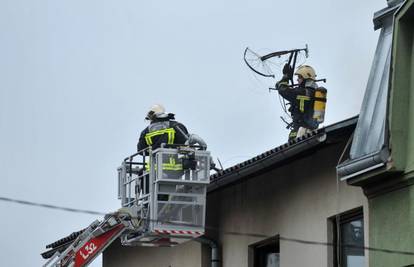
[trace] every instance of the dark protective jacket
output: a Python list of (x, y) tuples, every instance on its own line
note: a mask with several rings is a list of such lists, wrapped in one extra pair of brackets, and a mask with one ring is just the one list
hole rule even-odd
[(314, 103), (315, 89), (317, 88), (317, 84), (314, 81), (310, 80), (305, 81), (304, 83), (298, 86), (293, 88), (289, 87), (286, 79), (282, 79), (276, 86), (279, 93), (283, 98), (290, 102), (290, 106), (289, 111), (291, 115), (293, 122), (293, 127), (295, 131), (300, 127), (302, 127), (313, 130), (318, 128), (319, 124), (313, 117), (314, 113)]
[(139, 151), (146, 148), (150, 146), (153, 150), (159, 148), (163, 143), (167, 145), (176, 144), (184, 144), (187, 140), (188, 136), (188, 132), (185, 126), (179, 122), (175, 121), (173, 116), (169, 116), (165, 118), (158, 118), (151, 122), (151, 124), (142, 131), (140, 135), (139, 141), (137, 145), (137, 150)]

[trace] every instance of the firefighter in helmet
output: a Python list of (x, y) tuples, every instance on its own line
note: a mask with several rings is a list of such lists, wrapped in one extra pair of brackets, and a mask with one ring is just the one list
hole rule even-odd
[(166, 113), (164, 107), (159, 104), (154, 104), (149, 110), (145, 118), (146, 120), (150, 121), (150, 125), (142, 131), (137, 146), (138, 152), (150, 146), (154, 150), (162, 146), (160, 144), (171, 145), (177, 144), (194, 145), (198, 145), (203, 150), (207, 150), (207, 145), (202, 138), (195, 134), (189, 134), (185, 126), (181, 123), (175, 121), (175, 114), (171, 113)]
[(175, 115), (171, 113), (166, 113), (164, 107), (159, 104), (154, 104), (149, 110), (145, 118), (147, 120), (151, 122), (141, 133), (137, 146), (138, 152), (150, 146), (154, 150), (162, 146), (161, 144), (169, 145), (178, 144), (184, 144), (187, 140), (189, 135), (187, 130), (185, 126), (179, 122), (175, 121)]
[[(175, 121), (175, 115), (171, 113), (166, 113), (164, 107), (159, 104), (154, 104), (149, 110), (145, 118), (147, 120), (151, 122), (141, 133), (137, 146), (137, 150), (143, 154), (142, 150), (150, 146), (152, 150), (159, 148), (164, 144), (166, 147), (174, 145), (197, 145), (201, 149), (206, 150), (207, 146), (202, 138), (195, 134), (189, 134), (186, 127), (182, 123)], [(171, 171), (171, 173), (177, 174), (187, 167), (184, 165), (175, 157), (169, 157), (163, 160), (163, 170), (166, 172)]]
[[(137, 149), (140, 154), (148, 154), (141, 151), (149, 147), (153, 150), (160, 148), (163, 144), (167, 147), (173, 145), (193, 145), (197, 144), (200, 148), (205, 150), (207, 147), (206, 142), (197, 135), (188, 133), (187, 128), (182, 123), (175, 121), (175, 114), (171, 113), (166, 113), (164, 107), (159, 104), (154, 104), (149, 110), (145, 118), (151, 123), (142, 131), (137, 145)], [(162, 163), (163, 174), (169, 179), (179, 179), (187, 168), (185, 163), (186, 162), (174, 155), (163, 154)], [(147, 175), (144, 187), (144, 179), (141, 179), (140, 186), (144, 191), (144, 193), (149, 193), (149, 181)], [(158, 200), (168, 201), (168, 195), (163, 195), (158, 195)], [(150, 168), (149, 164), (147, 164), (146, 169)]]
[[(138, 153), (143, 154), (148, 154), (148, 151), (143, 150), (149, 147), (153, 150), (160, 148), (163, 144), (164, 146), (179, 144), (184, 144), (188, 138), (188, 132), (185, 126), (175, 120), (175, 115), (171, 113), (166, 113), (164, 107), (159, 104), (153, 104), (147, 113), (145, 119), (151, 123), (141, 132), (137, 146)], [(163, 172), (168, 173), (174, 173), (178, 178), (182, 173), (182, 164), (179, 163), (177, 157), (168, 157), (163, 160)], [(146, 181), (144, 187), (144, 180), (141, 178), (140, 186), (144, 191), (144, 193), (149, 193), (149, 182), (148, 177), (145, 177)], [(148, 162), (145, 167), (149, 171), (150, 166)], [(173, 175), (169, 176), (173, 178)]]
[[(290, 106), (288, 110), (292, 118), (291, 129), (289, 136), (289, 140), (302, 136), (318, 128), (319, 125), (323, 120), (326, 98), (326, 89), (319, 87), (315, 81), (316, 75), (315, 71), (310, 65), (302, 65), (297, 68), (296, 72), (293, 73), (293, 69), (287, 63), (283, 69), (283, 78), (275, 85), (280, 95), (289, 102)], [(297, 78), (297, 86), (289, 86), (289, 80), (294, 74)], [(323, 106), (323, 114), (320, 114), (319, 108), (314, 109), (317, 105), (321, 105), (321, 102)], [(318, 97), (320, 92), (324, 93), (325, 99)]]

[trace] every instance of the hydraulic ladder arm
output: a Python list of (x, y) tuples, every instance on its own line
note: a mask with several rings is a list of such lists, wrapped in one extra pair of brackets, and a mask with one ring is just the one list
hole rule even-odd
[(61, 253), (57, 252), (53, 255), (43, 267), (82, 267), (87, 266), (115, 240), (123, 234), (129, 231), (133, 231), (138, 227), (138, 223), (137, 219), (131, 216), (131, 212), (127, 209), (124, 208), (117, 212), (108, 214), (103, 221), (97, 220), (87, 227), (83, 233), (76, 238), (68, 248)]
[(62, 252), (56, 251), (43, 267), (82, 267), (87, 266), (115, 240), (120, 237), (122, 246), (175, 246), (203, 235), (205, 230), (205, 216), (207, 187), (210, 181), (210, 152), (189, 146), (173, 148), (160, 148), (154, 151), (149, 150), (148, 153), (136, 153), (124, 160), (118, 170), (118, 197), (121, 201), (122, 208), (118, 212), (106, 214), (103, 221), (97, 220), (90, 225), (65, 248)]

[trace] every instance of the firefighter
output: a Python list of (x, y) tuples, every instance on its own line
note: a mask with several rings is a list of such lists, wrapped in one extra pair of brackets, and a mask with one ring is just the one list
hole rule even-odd
[(150, 146), (154, 150), (162, 146), (161, 144), (171, 145), (176, 144), (184, 144), (188, 139), (189, 134), (185, 126), (179, 122), (175, 121), (175, 115), (171, 113), (166, 114), (164, 107), (158, 104), (154, 104), (150, 109), (147, 114), (145, 118), (146, 120), (150, 121), (150, 125), (145, 128), (141, 133), (137, 146), (138, 152)]
[(150, 146), (153, 150), (161, 147), (161, 144), (171, 145), (178, 144), (188, 145), (192, 146), (197, 145), (200, 149), (205, 150), (207, 149), (207, 145), (203, 139), (195, 134), (189, 134), (185, 126), (175, 120), (175, 114), (170, 113), (166, 114), (163, 105), (155, 104), (149, 110), (145, 118), (146, 120), (150, 121), (150, 125), (142, 131), (137, 146), (137, 150), (140, 151)]
[[(153, 150), (160, 148), (163, 144), (167, 147), (173, 145), (197, 145), (201, 149), (206, 150), (207, 146), (203, 139), (197, 135), (193, 134), (189, 134), (185, 126), (181, 123), (175, 121), (175, 115), (171, 113), (166, 113), (164, 107), (158, 104), (154, 104), (149, 110), (145, 118), (147, 120), (151, 123), (142, 131), (137, 145), (137, 149), (140, 154), (149, 154), (141, 152), (145, 149), (149, 147)], [(183, 170), (187, 168), (185, 161), (180, 160), (174, 156), (170, 156), (167, 158), (163, 159), (163, 172), (169, 175), (169, 178), (178, 178), (183, 174)], [(149, 164), (145, 167), (149, 168)], [(145, 190), (148, 190), (147, 185)]]
[[(197, 144), (200, 148), (205, 150), (207, 147), (206, 142), (197, 135), (193, 134), (189, 134), (185, 126), (181, 123), (175, 121), (175, 115), (171, 113), (166, 113), (164, 107), (158, 104), (154, 104), (149, 110), (145, 118), (147, 120), (151, 122), (141, 133), (137, 146), (137, 150), (143, 154), (148, 154), (141, 151), (149, 146), (153, 150), (160, 148), (163, 144), (167, 147), (170, 145), (193, 145)], [(187, 168), (184, 160), (179, 158), (175, 155), (163, 155), (162, 164), (163, 174), (168, 179), (177, 179), (181, 178)], [(145, 187), (144, 184), (144, 179), (140, 179), (140, 186), (147, 194), (149, 191), (149, 185), (148, 176), (146, 176)], [(158, 200), (165, 201), (169, 199), (168, 195), (158, 194)], [(149, 165), (147, 164), (146, 168), (149, 169)], [(164, 209), (163, 212), (167, 212)]]
[[(288, 110), (292, 118), (291, 129), (289, 136), (289, 141), (295, 138), (300, 137), (318, 128), (319, 123), (323, 121), (323, 116), (322, 119), (315, 114), (315, 93), (321, 90), (315, 82), (316, 74), (313, 68), (308, 65), (303, 65), (299, 66), (294, 74), (292, 69), (287, 63), (283, 69), (283, 78), (275, 85), (280, 95), (289, 102), (290, 106)], [(293, 87), (289, 85), (289, 80), (293, 75), (293, 74), (297, 76), (297, 85)], [(325, 107), (323, 102), (323, 113)], [(326, 89), (322, 88), (325, 92), (326, 97)]]
[[(184, 144), (188, 138), (188, 131), (184, 125), (176, 121), (174, 114), (165, 112), (165, 108), (159, 104), (153, 104), (147, 113), (145, 119), (151, 123), (141, 132), (137, 146), (138, 153), (148, 155), (148, 151), (142, 151), (150, 146), (152, 150), (159, 148), (164, 144), (165, 145)], [(174, 172), (178, 178), (182, 173), (182, 166), (175, 157), (168, 157), (163, 164), (163, 172)], [(145, 186), (144, 183), (144, 179), (140, 179), (140, 188), (143, 189), (144, 194), (149, 193), (149, 183), (148, 176), (145, 176)], [(151, 167), (147, 161), (145, 168), (148, 170)]]

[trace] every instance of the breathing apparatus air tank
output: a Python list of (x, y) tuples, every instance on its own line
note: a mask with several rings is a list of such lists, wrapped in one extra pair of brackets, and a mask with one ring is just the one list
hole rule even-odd
[(323, 123), (324, 121), (325, 111), (326, 107), (327, 95), (327, 89), (323, 88), (325, 87), (320, 87), (316, 89), (315, 88), (314, 105), (314, 110), (313, 119), (317, 121), (319, 123)]

